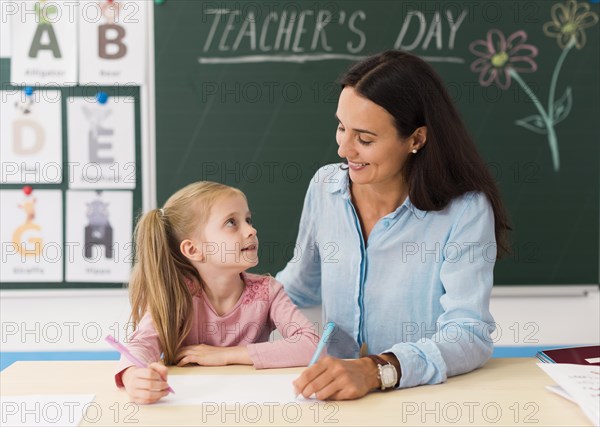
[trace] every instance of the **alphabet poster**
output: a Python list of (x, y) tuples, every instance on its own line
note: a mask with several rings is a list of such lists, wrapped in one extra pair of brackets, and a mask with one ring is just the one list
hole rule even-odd
[(62, 192), (58, 190), (32, 190), (27, 188), (23, 190), (0, 190), (0, 205), (2, 221), (0, 221), (0, 238), (2, 246), (2, 267), (0, 271), (0, 282), (61, 282), (63, 278), (63, 250), (62, 243), (63, 239), (62, 222)]
[(5, 3), (0, 1), (0, 58), (11, 57), (11, 41), (10, 20), (9, 16), (4, 11), (5, 7)]
[(66, 247), (67, 264), (66, 280), (70, 282), (128, 282), (133, 257), (132, 228), (133, 199), (130, 191), (68, 191), (66, 207), (67, 213), (66, 224)]
[(79, 69), (79, 80), (81, 84), (108, 85), (118, 84), (141, 85), (145, 82), (146, 50), (146, 1), (90, 1), (82, 2), (80, 6)]
[(74, 97), (67, 100), (68, 121), (69, 187), (75, 189), (134, 189), (136, 184), (134, 99), (130, 97), (110, 97), (105, 104), (100, 104), (94, 98)]
[(62, 183), (62, 122), (61, 93), (57, 90), (38, 90), (28, 95), (21, 89), (11, 91), (0, 91), (2, 110), (0, 117), (0, 158), (1, 170), (0, 183)]
[(41, 1), (30, 1), (10, 2), (16, 5), (17, 11), (11, 14), (12, 49), (11, 82), (15, 85), (77, 85), (77, 42), (77, 12), (78, 2), (70, 1)]

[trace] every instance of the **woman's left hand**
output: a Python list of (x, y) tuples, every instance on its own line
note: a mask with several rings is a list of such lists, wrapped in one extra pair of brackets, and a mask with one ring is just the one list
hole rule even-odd
[(344, 360), (331, 357), (326, 357), (304, 371), (293, 383), (296, 394), (301, 394), (308, 399), (314, 393), (319, 400), (348, 400), (360, 398), (379, 386), (378, 381), (378, 371), (374, 362), (367, 358), (352, 360)]
[(231, 364), (251, 364), (246, 347), (242, 346), (236, 347), (220, 347), (203, 344), (188, 346), (180, 348), (176, 356), (177, 366), (184, 366), (191, 363), (206, 366), (221, 366)]

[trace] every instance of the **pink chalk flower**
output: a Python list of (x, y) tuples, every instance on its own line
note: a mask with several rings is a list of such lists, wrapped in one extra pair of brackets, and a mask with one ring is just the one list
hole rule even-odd
[(517, 72), (535, 72), (537, 69), (537, 63), (532, 59), (537, 56), (538, 50), (535, 46), (525, 43), (527, 39), (527, 34), (521, 30), (513, 33), (507, 38), (500, 30), (492, 29), (488, 31), (486, 39), (473, 41), (469, 46), (469, 50), (479, 58), (472, 63), (470, 67), (473, 72), (479, 73), (479, 83), (485, 87), (490, 86), (494, 81), (501, 89), (505, 90), (509, 88), (511, 84), (511, 78), (510, 71), (511, 69)]

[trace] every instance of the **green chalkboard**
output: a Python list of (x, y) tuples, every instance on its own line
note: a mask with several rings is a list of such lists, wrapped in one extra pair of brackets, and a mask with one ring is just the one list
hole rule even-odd
[[(598, 124), (600, 51), (597, 17), (600, 10), (598, 2), (530, 1), (401, 1), (211, 2), (176, 0), (155, 6), (157, 196), (159, 204), (185, 184), (198, 180), (217, 180), (240, 188), (247, 194), (261, 241), (261, 262), (256, 270), (275, 274), (292, 255), (305, 191), (316, 168), (337, 161), (334, 116), (339, 90), (336, 80), (353, 61), (385, 49), (403, 48), (427, 59), (442, 76), (500, 188), (513, 222), (513, 255), (497, 263), (495, 279), (496, 285), (599, 284), (599, 180), (600, 128)], [(503, 39), (522, 49), (472, 64), (485, 54), (487, 38), (500, 47)], [(499, 80), (489, 80), (483, 69), (493, 58)], [(520, 71), (506, 81), (507, 66), (511, 64)]]
[[(42, 89), (59, 90), (61, 94), (62, 126), (62, 151), (63, 155), (62, 172), (62, 184), (26, 184), (32, 186), (34, 190), (39, 189), (61, 190), (63, 201), (62, 211), (63, 215), (63, 242), (67, 242), (66, 235), (66, 193), (69, 188), (70, 177), (69, 172), (75, 169), (69, 167), (68, 158), (67, 122), (68, 118), (67, 105), (68, 97), (84, 97), (91, 102), (95, 100), (95, 95), (100, 91), (104, 92), (110, 97), (125, 97), (134, 99), (135, 135), (135, 188), (131, 191), (133, 204), (132, 221), (136, 218), (142, 208), (142, 181), (140, 88), (136, 86), (105, 86), (87, 85), (67, 87), (46, 86)], [(67, 245), (63, 245), (60, 260), (63, 264), (63, 280), (59, 282), (0, 282), (0, 289), (72, 289), (95, 288), (124, 288), (124, 282), (80, 282), (66, 281), (65, 276), (68, 250)], [(11, 86), (10, 81), (10, 60), (4, 57), (0, 62), (0, 90), (12, 93), (18, 90), (23, 90), (23, 87)], [(25, 184), (0, 184), (0, 190), (7, 190), (22, 189)], [(14, 105), (1, 104), (0, 109), (9, 108), (14, 108)], [(125, 247), (129, 242), (123, 242), (121, 248)], [(119, 221), (119, 217), (110, 219), (112, 221)], [(9, 141), (0, 141), (3, 145)], [(91, 192), (96, 189), (90, 187)], [(3, 245), (2, 251), (6, 250)]]

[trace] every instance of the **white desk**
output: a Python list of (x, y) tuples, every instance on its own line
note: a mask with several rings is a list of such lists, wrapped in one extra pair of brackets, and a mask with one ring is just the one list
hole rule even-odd
[[(244, 425), (261, 426), (298, 425), (378, 426), (397, 425), (469, 425), (587, 426), (592, 425), (577, 406), (545, 389), (545, 385), (554, 385), (553, 381), (537, 366), (535, 358), (519, 359), (492, 359), (485, 367), (468, 374), (451, 378), (444, 384), (385, 392), (377, 392), (355, 401), (280, 405), (268, 407), (256, 405), (217, 405), (164, 407), (136, 405), (128, 402), (127, 394), (114, 386), (113, 373), (117, 362), (109, 361), (44, 362), (17, 362), (0, 373), (0, 392), (3, 397), (26, 394), (67, 394), (88, 393), (96, 396), (81, 425), (103, 426), (108, 425)], [(230, 366), (215, 368), (202, 367), (170, 368), (168, 374), (235, 374), (264, 375), (301, 372), (300, 368), (257, 371), (249, 366)]]

